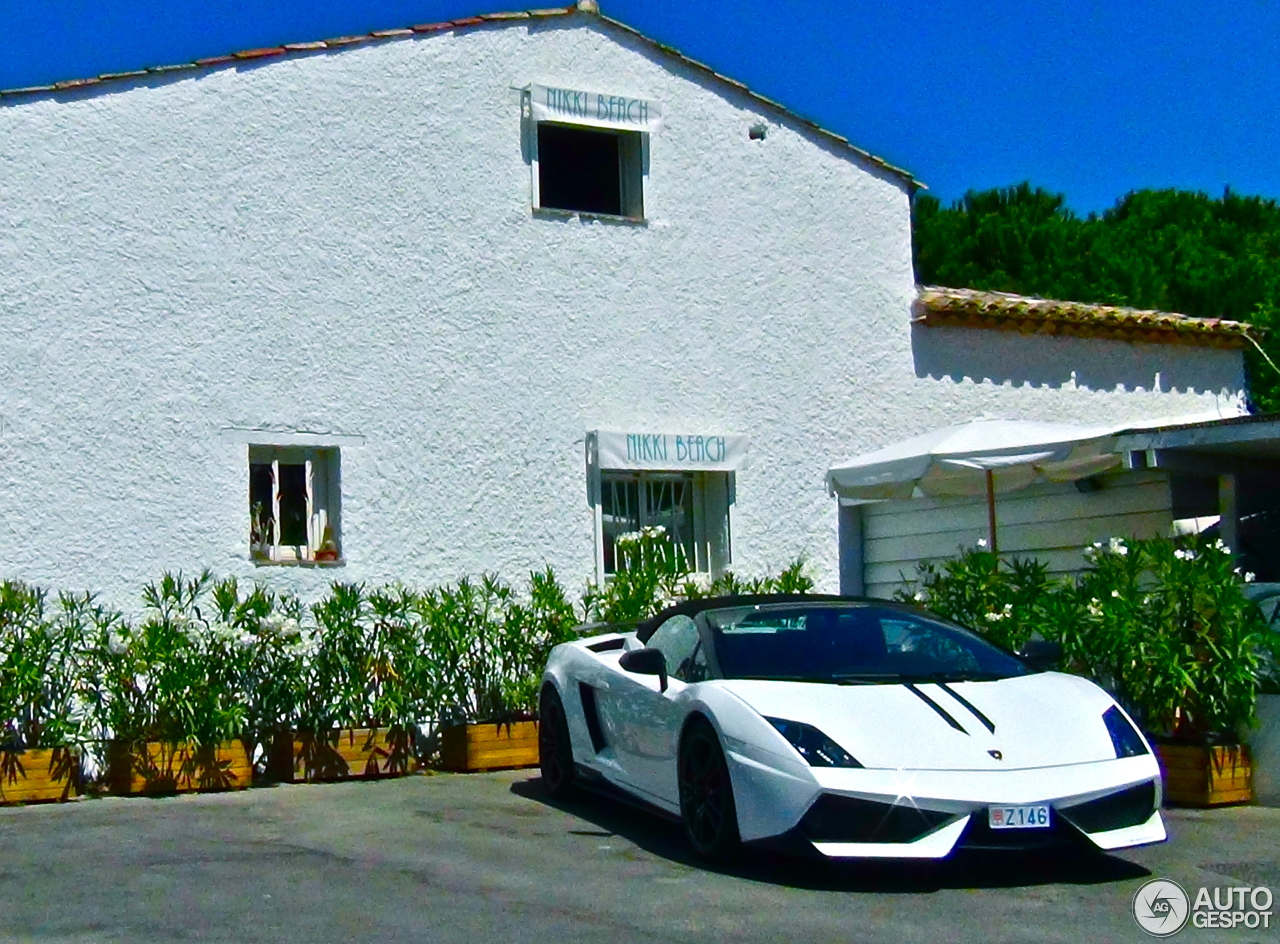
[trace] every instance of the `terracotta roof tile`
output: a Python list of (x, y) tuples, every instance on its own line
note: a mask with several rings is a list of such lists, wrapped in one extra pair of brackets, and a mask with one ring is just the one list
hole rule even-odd
[(913, 322), (924, 325), (1002, 330), (1028, 334), (1092, 337), (1143, 343), (1167, 343), (1226, 348), (1242, 348), (1248, 343), (1253, 327), (1244, 322), (1199, 318), (1177, 313), (1024, 296), (1006, 293), (934, 286), (921, 286), (918, 291)]
[[(416, 25), (402, 29), (382, 30), (356, 36), (344, 36), (316, 42), (298, 42), (199, 59), (194, 62), (149, 67), (146, 72), (156, 74), (221, 66), (249, 59), (278, 55), (305, 54), (373, 41), (393, 40), (419, 34), (528, 19), (585, 14), (696, 70), (733, 87), (750, 98), (758, 106), (767, 108), (854, 153), (862, 160), (896, 176), (913, 189), (926, 186), (908, 172), (850, 143), (847, 139), (792, 111), (785, 106), (753, 91), (744, 84), (721, 74), (705, 64), (684, 55), (676, 48), (653, 39), (621, 22), (600, 14), (596, 0), (579, 0), (576, 4), (564, 7), (489, 13), (442, 22)], [(135, 76), (141, 72), (107, 74), (48, 85), (0, 90), (0, 98), (53, 92)]]
[(252, 59), (283, 55), (285, 51), (284, 47), (268, 47), (263, 48), (240, 51), (233, 54), (235, 59)]

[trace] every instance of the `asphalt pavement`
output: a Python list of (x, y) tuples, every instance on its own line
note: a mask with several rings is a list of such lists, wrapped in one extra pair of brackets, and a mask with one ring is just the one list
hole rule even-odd
[[(239, 792), (150, 799), (103, 798), (0, 810), (0, 942), (278, 942), (301, 944), (363, 940), (473, 944), (674, 942), (1097, 942), (1154, 940), (1139, 929), (1130, 912), (1134, 892), (1151, 877), (1175, 879), (1185, 887), (1266, 885), (1280, 896), (1280, 810), (1251, 807), (1166, 813), (1172, 841), (1115, 856), (1065, 862), (1014, 856), (967, 856), (934, 867), (820, 863), (754, 853), (730, 870), (707, 869), (689, 854), (678, 826), (598, 796), (552, 804), (543, 794), (535, 771), (419, 776), (386, 781), (284, 786)], [(1280, 928), (1184, 929), (1174, 941), (1243, 943), (1280, 940)]]

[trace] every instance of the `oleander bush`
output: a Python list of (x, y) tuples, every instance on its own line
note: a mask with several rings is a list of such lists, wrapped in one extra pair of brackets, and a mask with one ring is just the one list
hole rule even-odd
[(66, 746), (115, 740), (186, 742), (206, 746), (233, 739), (264, 746), (285, 730), (319, 733), (339, 728), (395, 727), (530, 717), (536, 711), (542, 671), (551, 648), (575, 637), (575, 629), (585, 620), (629, 621), (647, 618), (676, 600), (716, 593), (806, 591), (813, 587), (799, 559), (776, 576), (745, 581), (728, 574), (709, 584), (690, 574), (659, 527), (620, 540), (621, 571), (603, 587), (588, 586), (577, 607), (550, 568), (532, 573), (519, 590), (492, 574), (419, 591), (396, 583), (375, 588), (335, 581), (324, 598), (310, 605), (259, 585), (243, 587), (233, 578), (168, 573), (144, 588), (142, 618), (132, 622), (86, 595), (61, 595), (49, 606), (46, 591), (13, 581), (0, 584), (0, 747)]
[(795, 559), (776, 575), (742, 579), (728, 571), (708, 583), (691, 572), (682, 553), (660, 525), (618, 536), (615, 547), (618, 559), (617, 573), (604, 585), (589, 584), (583, 596), (584, 614), (588, 620), (605, 623), (629, 623), (643, 620), (682, 600), (733, 594), (806, 593), (813, 591), (813, 580), (807, 575), (803, 557)]
[(90, 595), (59, 594), (55, 607), (48, 606), (46, 591), (15, 581), (0, 581), (0, 749), (13, 750), (65, 747), (82, 741), (89, 704), (85, 692), (86, 640), (118, 622), (118, 617), (96, 605)]
[(981, 548), (963, 548), (955, 558), (939, 563), (921, 562), (915, 580), (897, 595), (968, 626), (994, 642), (1015, 650), (1034, 635), (1062, 642), (1066, 670), (1089, 677), (1114, 694), (1155, 736), (1236, 742), (1255, 721), (1258, 688), (1275, 662), (1277, 634), (1269, 631), (1257, 606), (1242, 591), (1250, 575), (1239, 574), (1229, 550), (1220, 542), (1191, 536), (1140, 540), (1113, 539), (1086, 549), (1087, 567), (1072, 578), (1050, 578), (1043, 563), (1001, 558)]

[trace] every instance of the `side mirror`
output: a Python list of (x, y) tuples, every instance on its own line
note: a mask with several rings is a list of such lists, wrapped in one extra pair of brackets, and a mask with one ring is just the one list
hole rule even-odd
[(1049, 640), (1030, 640), (1018, 651), (1018, 655), (1037, 668), (1043, 670), (1050, 670), (1056, 668), (1061, 662), (1063, 658), (1063, 648), (1060, 642)]
[(658, 675), (660, 682), (660, 690), (665, 692), (668, 686), (668, 680), (665, 657), (660, 650), (653, 648), (644, 648), (623, 653), (619, 661), (619, 666), (625, 671), (636, 674), (645, 675)]

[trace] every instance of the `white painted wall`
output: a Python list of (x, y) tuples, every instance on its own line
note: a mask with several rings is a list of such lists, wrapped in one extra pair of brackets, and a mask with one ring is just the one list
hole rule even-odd
[[(1085, 567), (1084, 549), (1093, 543), (1115, 537), (1146, 538), (1169, 534), (1172, 523), (1168, 477), (1163, 471), (1115, 472), (1097, 477), (1099, 490), (1081, 493), (1073, 483), (1041, 483), (1020, 491), (997, 495), (997, 539), (1002, 557), (1033, 557), (1045, 563), (1051, 574), (1073, 573)], [(889, 598), (916, 574), (919, 560), (936, 561), (954, 556), (960, 547), (972, 547), (989, 535), (986, 497), (879, 502), (862, 506), (865, 594)]]
[[(909, 322), (913, 294), (907, 193), (902, 182), (753, 103), (739, 93), (587, 17), (504, 24), (0, 103), (0, 576), (102, 592), (107, 603), (133, 606), (139, 586), (165, 569), (206, 567), (314, 596), (332, 579), (426, 583), (490, 569), (511, 577), (549, 562), (572, 588), (591, 575), (593, 556), (581, 440), (591, 428), (747, 433), (754, 463), (738, 476), (733, 526), (735, 569), (758, 573), (805, 551), (823, 590), (837, 586), (836, 511), (821, 482), (831, 462), (988, 409), (1063, 421), (1239, 408), (1240, 355), (1159, 348), (1153, 362), (1188, 363), (1186, 389), (1158, 393), (1145, 386), (1150, 364), (1125, 375), (1130, 346), (1117, 347), (1121, 383), (1040, 384), (995, 376), (957, 379), (922, 368)], [(516, 89), (533, 82), (635, 95), (660, 101), (667, 124), (651, 141), (645, 226), (535, 217)], [(256, 568), (248, 559), (247, 446), (222, 433), (228, 427), (318, 432), (342, 439), (344, 569)], [(764, 142), (747, 139), (756, 121), (770, 126)]]

